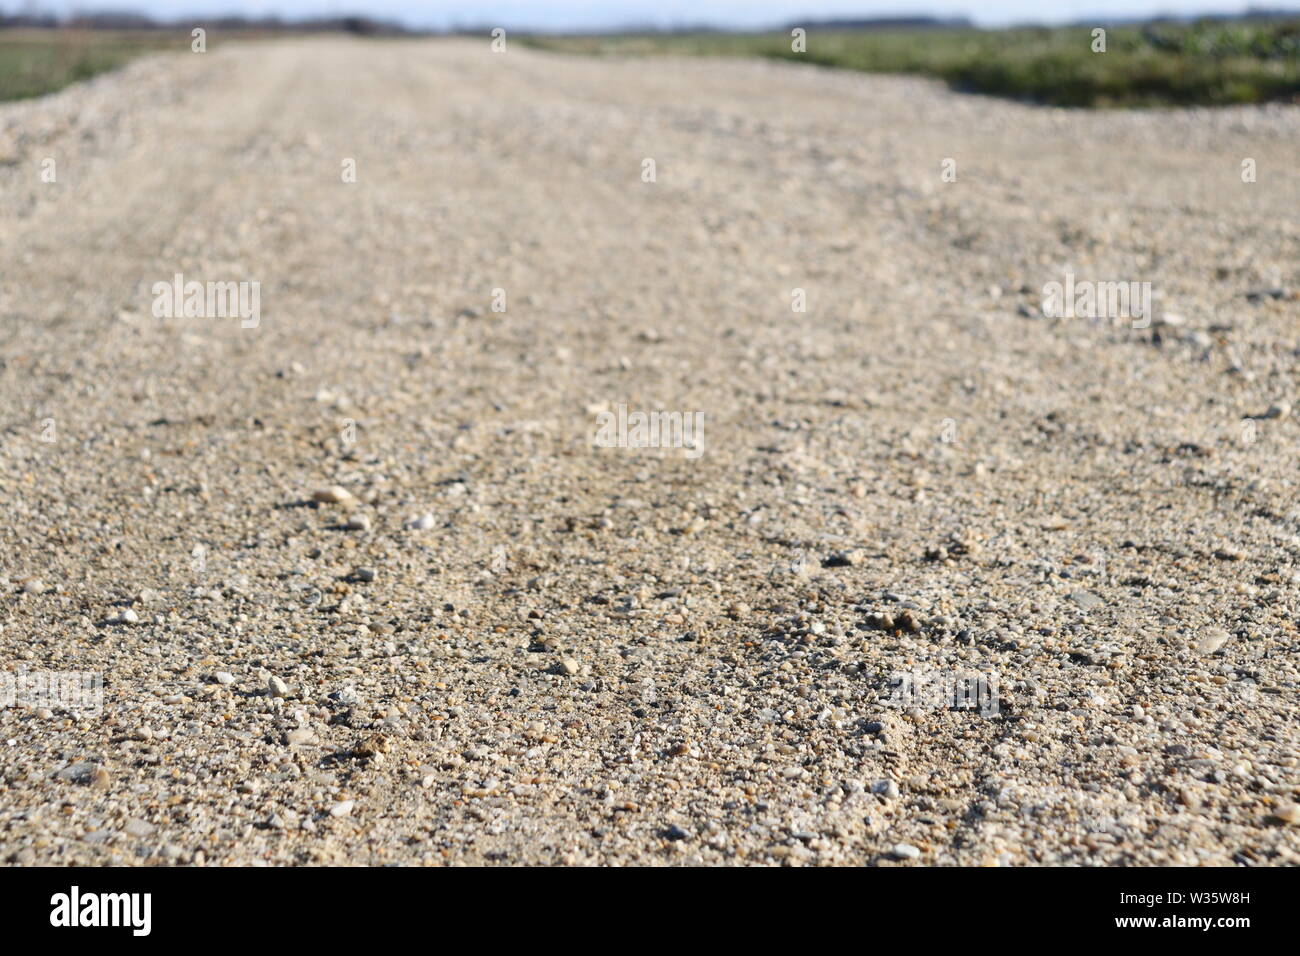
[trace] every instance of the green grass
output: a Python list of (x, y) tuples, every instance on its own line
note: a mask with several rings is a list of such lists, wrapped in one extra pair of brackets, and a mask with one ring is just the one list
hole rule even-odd
[(955, 89), (1068, 107), (1224, 105), (1275, 101), (1300, 102), (1300, 20), (1280, 22), (1229, 22), (1107, 28), (1105, 53), (1093, 53), (1090, 28), (1042, 28), (989, 31), (966, 29), (925, 30), (809, 31), (806, 53), (794, 53), (787, 34), (726, 34), (529, 37), (525, 42), (542, 49), (585, 54), (762, 56), (872, 72), (919, 74), (941, 78)]
[(20, 99), (44, 95), (119, 66), (138, 54), (164, 48), (189, 49), (189, 37), (158, 31), (129, 32), (66, 30), (0, 30), (0, 101)]
[[(1108, 28), (1106, 53), (1092, 53), (1090, 29), (933, 30), (810, 31), (806, 53), (793, 53), (788, 34), (728, 34), (529, 37), (524, 42), (543, 49), (589, 54), (762, 56), (872, 72), (921, 74), (941, 78), (955, 89), (1069, 107), (1222, 105), (1279, 101), (1300, 103), (1300, 21), (1231, 22)], [(188, 49), (189, 37), (163, 31), (0, 30), (0, 101), (38, 96), (117, 67), (138, 54), (158, 49)]]

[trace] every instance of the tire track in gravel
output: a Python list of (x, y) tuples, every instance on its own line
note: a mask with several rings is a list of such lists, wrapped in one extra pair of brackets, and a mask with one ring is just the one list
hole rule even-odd
[[(29, 420), (14, 419), (8, 430), (16, 442), (28, 446), (45, 491), (41, 512), (54, 513), (89, 495), (111, 514), (115, 551), (129, 560), (173, 552), (179, 561), (195, 543), (219, 539), (207, 532), (201, 512), (179, 524), (159, 514), (150, 497), (156, 486), (147, 462), (107, 489), (94, 469), (77, 468), (76, 462), (96, 445), (135, 444), (145, 423), (163, 413), (153, 424), (205, 421), (215, 434), (227, 429), (240, 411), (231, 400), (241, 393), (211, 373), (214, 368), (251, 364), (249, 342), (182, 318), (157, 318), (150, 313), (152, 282), (169, 280), (176, 270), (207, 280), (213, 253), (254, 217), (248, 185), (282, 178), (265, 140), (276, 134), (303, 87), (302, 63), (309, 52), (267, 58), (238, 49), (212, 56), (210, 69), (227, 77), (221, 86), (198, 86), (194, 94), (160, 107), (145, 135), (114, 160), (22, 224), (29, 235), (41, 235), (66, 217), (65, 207), (87, 196), (95, 200), (65, 241), (85, 254), (64, 274), (35, 263), (15, 281), (25, 301), (46, 305), (46, 315), (33, 314), (34, 321), (59, 330), (57, 351), (32, 352), (32, 366), (46, 369), (45, 388), (24, 407)], [(103, 554), (64, 538), (65, 555), (81, 555), (83, 576), (66, 581), (72, 605), (63, 612), (69, 622), (124, 584)], [(33, 431), (45, 415), (54, 418), (61, 441), (49, 446), (35, 444)], [(163, 407), (154, 401), (154, 380), (178, 383), (180, 397)], [(186, 469), (185, 482), (205, 487), (210, 478), (202, 465)], [(52, 319), (79, 311), (85, 320)], [(169, 70), (168, 58), (157, 58), (157, 70)], [(10, 369), (14, 373), (28, 364), (21, 357)]]
[[(154, 119), (162, 135), (185, 144), (186, 149), (166, 151), (158, 137), (133, 144), (107, 168), (97, 168), (92, 179), (67, 183), (69, 171), (65, 162), (62, 187), (69, 190), (8, 233), (12, 246), (32, 250), (8, 276), (16, 291), (0, 302), (0, 308), (18, 315), (18, 308), (44, 307), (30, 314), (30, 321), (50, 323), (61, 329), (60, 354), (76, 358), (97, 355), (120, 368), (124, 340), (138, 336), (138, 330), (118, 317), (123, 309), (145, 316), (157, 329), (166, 329), (164, 322), (147, 315), (150, 282), (170, 276), (177, 258), (177, 238), (223, 201), (222, 184), (229, 182), (229, 170), (212, 158), (227, 153), (222, 144), (235, 141), (235, 154), (250, 147), (275, 119), (295, 71), (292, 60), (273, 58), (266, 62), (273, 72), (255, 79), (246, 73), (234, 90), (223, 87), (222, 97), (235, 94), (241, 107), (233, 116), (194, 97), (160, 107)], [(69, 381), (63, 388), (53, 383), (37, 404), (48, 408), (71, 409), (86, 406), (70, 399), (76, 384)], [(157, 356), (171, 349), (171, 342), (145, 338), (156, 349), (143, 364), (154, 368)], [(59, 230), (60, 246), (46, 246), (33, 237), (55, 234), (55, 223), (67, 224), (72, 231)], [(62, 266), (56, 252), (69, 245), (82, 254)], [(71, 311), (100, 317), (98, 322), (68, 321)], [(16, 344), (23, 333), (16, 323), (6, 347)], [(168, 58), (158, 57), (156, 69), (169, 70)], [(51, 150), (56, 156), (71, 148), (66, 142)], [(66, 215), (71, 205), (81, 214), (74, 219)]]

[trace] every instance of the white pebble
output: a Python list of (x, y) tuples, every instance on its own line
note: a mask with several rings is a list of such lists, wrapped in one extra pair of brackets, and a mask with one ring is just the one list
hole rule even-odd
[(1293, 803), (1289, 803), (1278, 807), (1273, 816), (1283, 823), (1290, 825), (1296, 825), (1300, 824), (1300, 805)]
[(336, 485), (329, 488), (317, 491), (313, 493), (313, 500), (317, 502), (324, 503), (338, 504), (353, 501), (354, 497), (351, 493), (341, 486)]
[(1198, 652), (1203, 655), (1211, 655), (1217, 652), (1226, 644), (1230, 637), (1227, 631), (1219, 628), (1206, 629), (1197, 641), (1195, 647)]

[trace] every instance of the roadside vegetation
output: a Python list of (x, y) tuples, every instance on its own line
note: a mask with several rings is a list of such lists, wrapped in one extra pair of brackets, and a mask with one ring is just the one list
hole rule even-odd
[[(1090, 27), (981, 30), (970, 28), (809, 28), (805, 52), (794, 52), (789, 32), (757, 34), (705, 33), (525, 37), (524, 43), (551, 51), (599, 55), (654, 55), (761, 56), (871, 72), (920, 74), (940, 78), (955, 89), (1066, 107), (1134, 107), (1300, 102), (1300, 18), (1275, 21), (1206, 21), (1106, 28), (1106, 52), (1093, 52), (1094, 39)], [(0, 101), (39, 96), (114, 68), (145, 51), (188, 47), (189, 34), (169, 29), (0, 29)], [(384, 34), (380, 24), (324, 21), (298, 25), (296, 29), (334, 29), (361, 34)], [(282, 30), (247, 30), (262, 24), (240, 24), (246, 37)]]
[(57, 29), (0, 30), (0, 101), (40, 96), (120, 66), (136, 55), (166, 47), (188, 49), (189, 37), (155, 31), (117, 31)]
[(1106, 28), (1106, 52), (1094, 53), (1091, 27), (991, 30), (934, 28), (928, 29), (808, 30), (805, 52), (793, 52), (790, 32), (763, 34), (649, 34), (616, 36), (530, 37), (525, 41), (537, 48), (572, 53), (634, 55), (656, 54), (762, 56), (872, 72), (919, 74), (938, 77), (957, 90), (982, 93), (1065, 107), (1136, 107), (1245, 104), (1275, 101), (1300, 102), (1300, 18), (1286, 21), (1206, 21)]

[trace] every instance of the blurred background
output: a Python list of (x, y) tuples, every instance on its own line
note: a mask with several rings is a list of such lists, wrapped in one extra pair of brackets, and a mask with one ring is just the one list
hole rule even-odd
[[(645, 29), (683, 29), (702, 25), (733, 30), (759, 30), (797, 21), (920, 18), (966, 22), (987, 28), (1020, 24), (1057, 24), (1212, 15), (1239, 16), (1264, 5), (1218, 0), (920, 0), (646, 0), (605, 0), (601, 2), (570, 0), (288, 0), (35, 0), (7, 7), (68, 17), (76, 14), (132, 11), (156, 18), (239, 15), (251, 18), (314, 19), (364, 14), (371, 19), (392, 21), (413, 29), (454, 30), (482, 24), (529, 30), (568, 31)], [(1288, 5), (1274, 4), (1277, 11)]]
[[(547, 52), (586, 55), (714, 55), (789, 58), (829, 67), (934, 76), (960, 91), (997, 95), (1048, 105), (1085, 108), (1294, 103), (1300, 98), (1300, 7), (1262, 7), (1216, 0), (874, 0), (627, 0), (601, 3), (552, 0), (173, 0), (28, 0), (0, 5), (0, 100), (39, 96), (113, 68), (146, 51), (188, 49), (192, 29), (202, 26), (211, 45), (298, 32), (336, 32), (380, 40), (446, 35), (482, 35), (500, 26), (518, 44)], [(801, 47), (790, 34), (798, 26), (809, 34)]]

